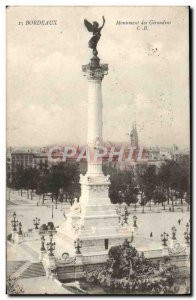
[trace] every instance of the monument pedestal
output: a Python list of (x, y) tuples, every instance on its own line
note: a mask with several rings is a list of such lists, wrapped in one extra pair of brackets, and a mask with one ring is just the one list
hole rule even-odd
[(81, 195), (79, 203), (74, 203), (71, 211), (67, 219), (66, 223), (59, 227), (59, 231), (63, 234), (69, 236), (73, 241), (79, 238), (82, 242), (82, 246), (81, 250), (82, 254), (87, 254), (107, 251), (112, 246), (122, 244), (125, 239), (129, 239), (132, 235), (133, 227), (128, 225), (122, 226), (119, 223), (119, 219), (115, 207), (111, 202), (108, 196), (108, 192), (110, 181), (108, 176), (101, 175), (97, 176), (91, 176), (87, 174), (84, 176), (81, 175), (80, 181), (81, 185)]

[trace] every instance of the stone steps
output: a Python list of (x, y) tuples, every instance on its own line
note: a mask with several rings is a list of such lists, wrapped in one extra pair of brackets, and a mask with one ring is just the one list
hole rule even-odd
[(30, 261), (26, 261), (20, 268), (11, 275), (12, 278), (19, 278), (24, 271), (30, 266), (31, 262)]
[(7, 274), (8, 278), (10, 276), (23, 266), (27, 261), (7, 261)]
[(33, 263), (29, 266), (28, 267), (21, 275), (20, 278), (28, 278), (37, 277), (46, 276), (46, 274), (42, 263), (40, 262), (38, 263)]

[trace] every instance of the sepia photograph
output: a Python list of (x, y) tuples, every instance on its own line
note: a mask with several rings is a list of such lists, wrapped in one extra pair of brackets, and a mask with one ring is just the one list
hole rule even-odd
[(190, 79), (190, 7), (186, 6), (6, 6), (6, 13), (6, 294), (11, 295), (95, 295), (99, 296), (120, 295), (191, 295), (192, 246), (191, 235), (191, 179), (190, 156), (191, 152)]

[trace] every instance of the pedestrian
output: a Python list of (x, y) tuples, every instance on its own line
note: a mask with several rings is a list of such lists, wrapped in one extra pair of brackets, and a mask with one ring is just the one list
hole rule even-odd
[(180, 226), (181, 223), (181, 219), (178, 219), (178, 223)]
[(151, 239), (153, 237), (153, 233), (151, 231), (150, 235)]

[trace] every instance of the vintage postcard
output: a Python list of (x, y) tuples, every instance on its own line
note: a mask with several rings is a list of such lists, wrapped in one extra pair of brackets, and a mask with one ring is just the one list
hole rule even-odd
[(134, 7), (128, 6), (109, 7), (83, 6), (7, 6), (6, 11), (6, 41), (7, 148), (6, 157), (7, 179), (6, 197), (7, 217), (6, 246), (7, 252), (6, 285), (8, 294), (61, 295), (174, 295), (191, 294), (191, 228), (190, 153), (189, 26), (189, 7), (165, 6)]

